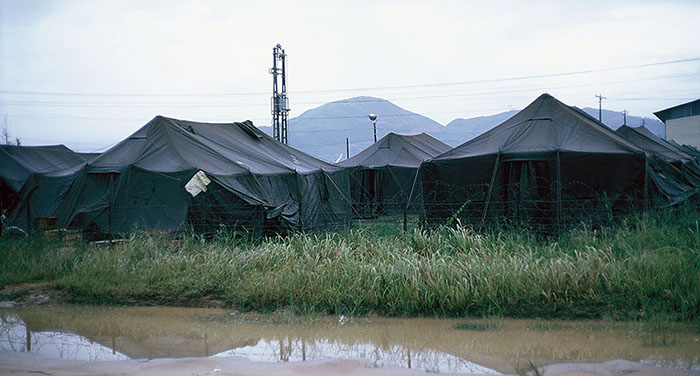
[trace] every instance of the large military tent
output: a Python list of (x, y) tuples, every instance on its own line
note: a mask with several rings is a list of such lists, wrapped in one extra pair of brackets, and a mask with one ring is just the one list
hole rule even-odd
[(678, 169), (687, 183), (696, 187), (700, 187), (700, 166), (697, 162), (694, 156), (688, 153), (682, 149), (669, 143), (655, 135), (643, 127), (634, 128), (624, 125), (615, 131), (625, 138), (646, 151), (668, 162)]
[(79, 167), (86, 163), (85, 156), (74, 152), (63, 145), (30, 146), (0, 145), (0, 209), (8, 210), (17, 203), (17, 194), (30, 176), (37, 173), (50, 173), (69, 168)]
[(15, 221), (44, 216), (56, 216), (61, 227), (81, 228), (103, 234), (121, 234), (136, 230), (177, 231), (192, 228), (196, 231), (209, 232), (221, 225), (239, 226), (255, 230), (266, 228), (312, 229), (346, 223), (350, 216), (348, 173), (336, 166), (326, 163), (278, 142), (255, 127), (250, 122), (219, 124), (186, 121), (157, 116), (143, 127), (78, 171), (52, 176), (38, 175), (22, 189), (22, 205), (12, 214)]
[(423, 161), (427, 159), (450, 150), (450, 146), (424, 133), (416, 135), (401, 135), (390, 132), (378, 141), (353, 157), (339, 163), (339, 165), (348, 168), (351, 174), (350, 190), (355, 213), (364, 216), (406, 212), (415, 212), (419, 210), (422, 192), (420, 181), (416, 180), (418, 168)]
[(682, 144), (682, 145), (678, 143), (673, 140), (663, 140), (665, 141), (669, 144), (670, 144), (687, 153), (694, 156), (699, 163), (700, 161), (700, 150), (699, 150), (693, 146)]
[(427, 220), (434, 222), (443, 222), (450, 218), (483, 222), (487, 220), (533, 223), (540, 225), (554, 226), (586, 218), (603, 216), (637, 209), (656, 204), (661, 205), (679, 202), (694, 193), (693, 189), (664, 171), (674, 168), (663, 161), (651, 156), (598, 121), (576, 109), (568, 106), (547, 94), (543, 94), (523, 110), (491, 130), (445, 153), (426, 161), (421, 166), (424, 204)]
[(650, 130), (643, 126), (641, 126), (633, 129), (636, 131), (660, 143), (668, 146), (673, 149), (678, 150), (691, 156), (695, 158), (696, 162), (700, 163), (700, 152), (695, 148), (691, 146), (685, 145), (681, 145), (672, 140), (667, 140), (653, 134)]

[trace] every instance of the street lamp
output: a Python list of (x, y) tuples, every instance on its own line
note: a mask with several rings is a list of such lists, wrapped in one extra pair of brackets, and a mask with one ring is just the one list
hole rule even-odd
[(370, 121), (373, 123), (374, 135), (374, 140), (375, 144), (377, 142), (376, 125), (377, 115), (373, 113), (370, 113), (369, 116)]

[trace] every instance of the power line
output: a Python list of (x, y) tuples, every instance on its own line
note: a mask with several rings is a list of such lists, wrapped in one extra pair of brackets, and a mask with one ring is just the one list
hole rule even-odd
[[(39, 113), (25, 114), (14, 114), (10, 113), (6, 116), (17, 118), (59, 119), (70, 120), (83, 120), (106, 121), (135, 121), (144, 122), (153, 118), (149, 116), (129, 118), (118, 118), (75, 116), (52, 115)], [(463, 114), (488, 111), (509, 111), (508, 107), (499, 107), (497, 108), (480, 108), (476, 110), (443, 111), (439, 112), (400, 114), (379, 114), (383, 117), (410, 116), (428, 116), (450, 114)], [(608, 97), (607, 99), (614, 102), (627, 101), (647, 101), (656, 100), (679, 101), (687, 101), (695, 99), (695, 97), (629, 97)], [(350, 119), (355, 118), (360, 119), (364, 119), (367, 115), (346, 115), (342, 116), (309, 116), (301, 118), (295, 118), (294, 121), (309, 120), (315, 120)], [(382, 98), (377, 100), (355, 101), (353, 103), (362, 102), (383, 102)], [(252, 118), (257, 123), (264, 122), (268, 119), (258, 118)], [(225, 119), (217, 118), (211, 121), (225, 121)], [(526, 98), (525, 96), (509, 97), (510, 98)], [(484, 95), (487, 93), (479, 93), (473, 95)], [(502, 92), (489, 92), (492, 93), (504, 93)]]
[[(521, 89), (493, 91), (470, 92), (454, 94), (404, 97), (377, 98), (356, 100), (344, 99), (333, 102), (370, 103), (403, 100), (417, 100), (455, 98), (501, 94), (529, 92), (539, 90), (543, 90), (577, 88), (594, 86), (658, 80), (700, 76), (700, 72), (696, 74), (686, 74), (668, 75), (635, 79), (588, 82), (584, 84), (533, 87)], [(184, 103), (157, 103), (147, 104), (128, 102), (108, 102), (92, 101), (86, 102), (64, 101), (0, 101), (0, 104), (19, 106), (48, 107), (74, 107), (97, 108), (171, 108), (186, 107), (190, 108), (229, 107), (268, 107), (268, 103), (253, 103), (249, 104), (231, 103), (196, 103), (192, 104)], [(311, 105), (326, 104), (326, 102), (312, 101), (314, 102), (300, 102), (299, 105)]]
[(346, 89), (334, 89), (310, 91), (305, 92), (326, 92), (345, 91), (368, 90), (393, 89), (402, 88), (409, 88), (439, 86), (447, 86), (485, 83), (510, 81), (536, 79), (577, 75), (604, 72), (631, 69), (664, 65), (700, 61), (700, 57), (677, 60), (651, 63), (615, 67), (599, 69), (586, 70), (557, 73), (514, 77), (495, 79), (465, 81), (425, 84), (404, 85), (377, 87)]
[[(53, 119), (76, 120), (116, 121), (135, 121), (146, 122), (150, 120), (150, 117), (138, 118), (105, 118), (85, 117), (69, 116), (38, 114), (7, 114), (7, 116), (15, 118), (38, 118)], [(423, 117), (446, 114), (461, 114), (486, 111), (508, 111), (508, 108), (498, 107), (500, 108), (493, 108), (474, 110), (448, 111), (440, 112), (434, 112), (422, 114), (415, 113), (395, 114), (380, 114), (383, 118), (419, 116)], [(340, 116), (313, 116), (291, 119), (296, 121), (309, 120), (357, 119), (365, 119), (367, 115), (344, 115)], [(260, 120), (267, 121), (268, 119), (257, 118), (253, 119), (256, 123)], [(214, 122), (223, 121), (219, 118), (216, 120), (209, 120)]]
[[(700, 61), (700, 57), (649, 63), (605, 68), (574, 71), (546, 74), (542, 74), (491, 79), (464, 81), (436, 83), (384, 86), (353, 88), (289, 91), (294, 94), (305, 93), (324, 93), (396, 89), (434, 87), (443, 86), (465, 85), (498, 82), (525, 80), (558, 77), (580, 75), (595, 73), (634, 69)], [(0, 94), (37, 95), (76, 96), (101, 96), (166, 97), (209, 96), (237, 96), (266, 95), (266, 92), (243, 92), (235, 93), (231, 92), (211, 93), (97, 93), (75, 92), (49, 92), (18, 90), (0, 90)]]

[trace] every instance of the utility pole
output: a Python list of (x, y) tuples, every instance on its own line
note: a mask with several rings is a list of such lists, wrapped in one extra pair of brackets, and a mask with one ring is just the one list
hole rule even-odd
[(599, 99), (599, 121), (602, 122), (602, 100), (607, 98), (601, 95), (603, 94), (600, 94), (595, 96)]
[(627, 110), (623, 110), (622, 112), (623, 116), (623, 125), (627, 126), (626, 121), (626, 116), (628, 112)]
[[(273, 49), (273, 65), (268, 72), (273, 75), (273, 94), (271, 100), (271, 109), (272, 117), (273, 137), (284, 144), (288, 143), (287, 121), (289, 112), (288, 99), (286, 93), (286, 54), (279, 43)], [(278, 61), (280, 65), (278, 68)]]
[(350, 138), (346, 137), (346, 159), (349, 159), (349, 139)]

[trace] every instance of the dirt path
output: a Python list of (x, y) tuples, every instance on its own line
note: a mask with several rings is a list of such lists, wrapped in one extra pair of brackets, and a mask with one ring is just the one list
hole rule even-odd
[[(65, 290), (55, 289), (53, 282), (40, 282), (36, 283), (23, 283), (4, 286), (0, 291), (0, 307), (31, 306), (37, 306), (49, 304), (59, 304), (81, 302), (84, 300), (79, 296), (72, 296)], [(174, 300), (168, 296), (161, 299), (157, 297), (153, 297), (148, 300), (130, 299), (123, 300), (123, 304), (148, 306), (161, 305), (188, 307), (215, 308), (225, 308), (225, 302), (216, 296), (202, 296), (184, 300)]]
[(65, 301), (65, 293), (57, 290), (51, 287), (44, 281), (39, 283), (24, 283), (4, 286), (0, 291), (0, 307), (25, 306), (43, 305), (50, 303), (60, 303)]

